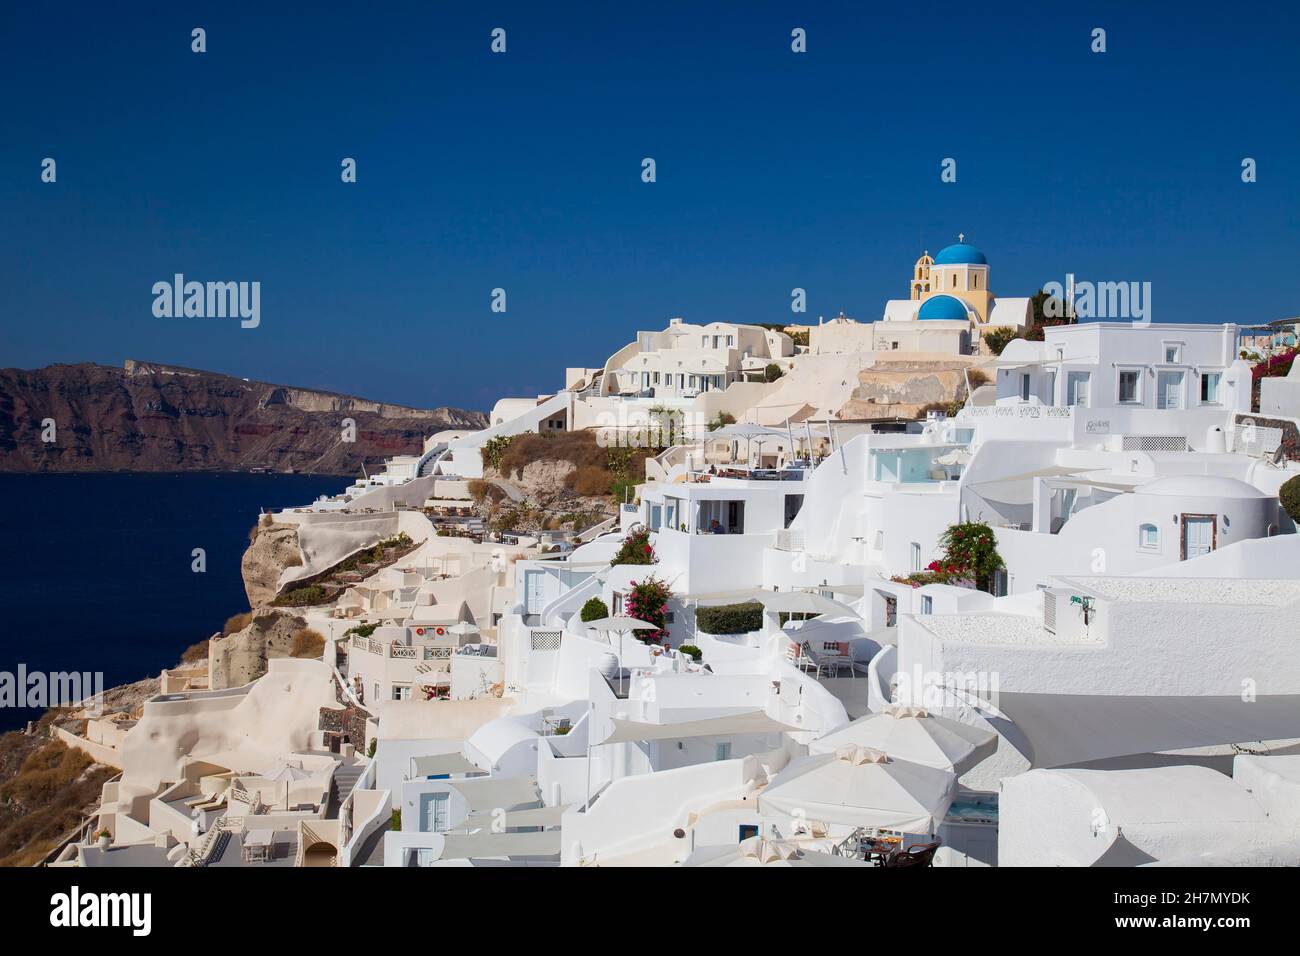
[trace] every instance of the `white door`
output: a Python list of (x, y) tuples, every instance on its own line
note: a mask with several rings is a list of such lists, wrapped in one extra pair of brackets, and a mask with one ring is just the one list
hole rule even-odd
[(448, 812), (449, 806), (449, 795), (445, 792), (424, 794), (422, 830), (426, 832), (442, 832), (449, 828)]
[(1163, 371), (1159, 373), (1158, 396), (1158, 408), (1165, 409), (1177, 409), (1182, 407), (1183, 372), (1167, 372)]
[(525, 609), (527, 615), (539, 614), (545, 604), (544, 572), (538, 571), (525, 571), (525, 578), (526, 602)]
[(1182, 523), (1183, 546), (1184, 558), (1188, 559), (1209, 553), (1214, 547), (1214, 535), (1216, 519), (1210, 516), (1184, 516)]

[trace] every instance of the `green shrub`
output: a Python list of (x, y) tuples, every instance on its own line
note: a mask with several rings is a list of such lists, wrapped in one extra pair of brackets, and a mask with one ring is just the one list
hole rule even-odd
[(756, 602), (744, 603), (696, 608), (696, 626), (699, 631), (710, 634), (737, 634), (760, 630), (763, 625), (763, 606)]
[(313, 605), (323, 603), (326, 598), (325, 589), (318, 585), (311, 585), (306, 587), (294, 589), (277, 598), (273, 603), (278, 606), (292, 606)]
[(608, 608), (604, 601), (598, 597), (592, 597), (585, 602), (580, 611), (580, 618), (584, 623), (605, 618), (609, 616)]
[(1300, 476), (1295, 476), (1283, 483), (1279, 490), (1279, 496), (1283, 509), (1294, 522), (1300, 525)]
[[(949, 526), (941, 537), (940, 543), (946, 551), (940, 563), (947, 566), (955, 572), (960, 571), (972, 576), (979, 590), (990, 591), (992, 572), (1004, 568), (1004, 563), (997, 551), (995, 534), (987, 524), (976, 522), (965, 522)], [(929, 570), (940, 570), (932, 566)]]
[(764, 381), (769, 383), (777, 380), (782, 377), (782, 371), (779, 365), (775, 363), (769, 363), (764, 370)]
[(699, 662), (703, 656), (702, 650), (697, 646), (688, 644), (684, 644), (678, 647), (679, 652), (691, 657), (695, 662)]
[(728, 425), (735, 424), (736, 421), (734, 415), (726, 412), (719, 412), (717, 416), (707, 425), (710, 432), (718, 430)]
[(511, 443), (513, 436), (496, 436), (486, 441), (481, 449), (481, 457), (483, 465), (494, 468), (499, 468), (504, 454)]
[(1022, 336), (1014, 327), (996, 327), (984, 331), (981, 337), (992, 355), (1000, 355), (1009, 342)]

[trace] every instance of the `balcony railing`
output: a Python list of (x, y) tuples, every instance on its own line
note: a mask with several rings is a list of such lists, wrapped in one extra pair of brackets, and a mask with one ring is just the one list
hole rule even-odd
[(455, 649), (448, 646), (431, 646), (392, 644), (387, 644), (364, 637), (353, 636), (350, 642), (352, 647), (379, 656), (383, 656), (395, 659), (425, 660), (446, 659), (451, 657)]

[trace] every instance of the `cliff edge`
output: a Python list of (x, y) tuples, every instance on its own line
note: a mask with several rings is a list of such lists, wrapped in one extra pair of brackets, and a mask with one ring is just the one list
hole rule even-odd
[[(0, 471), (18, 472), (131, 471), (245, 471), (253, 469), (339, 475), (359, 474), (361, 466), (401, 454), (419, 454), (428, 435), (444, 429), (480, 429), (488, 423), (483, 413), (447, 407), (416, 409), (332, 392), (252, 381), (214, 372), (129, 360), (120, 368), (93, 364), (55, 365), (36, 370), (0, 369)], [(345, 418), (355, 422), (355, 441), (343, 441)]]

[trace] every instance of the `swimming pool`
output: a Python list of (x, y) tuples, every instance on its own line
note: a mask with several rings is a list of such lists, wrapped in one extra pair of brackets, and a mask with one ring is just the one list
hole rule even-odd
[(985, 794), (963, 793), (950, 805), (944, 822), (998, 824), (998, 802), (996, 794)]

